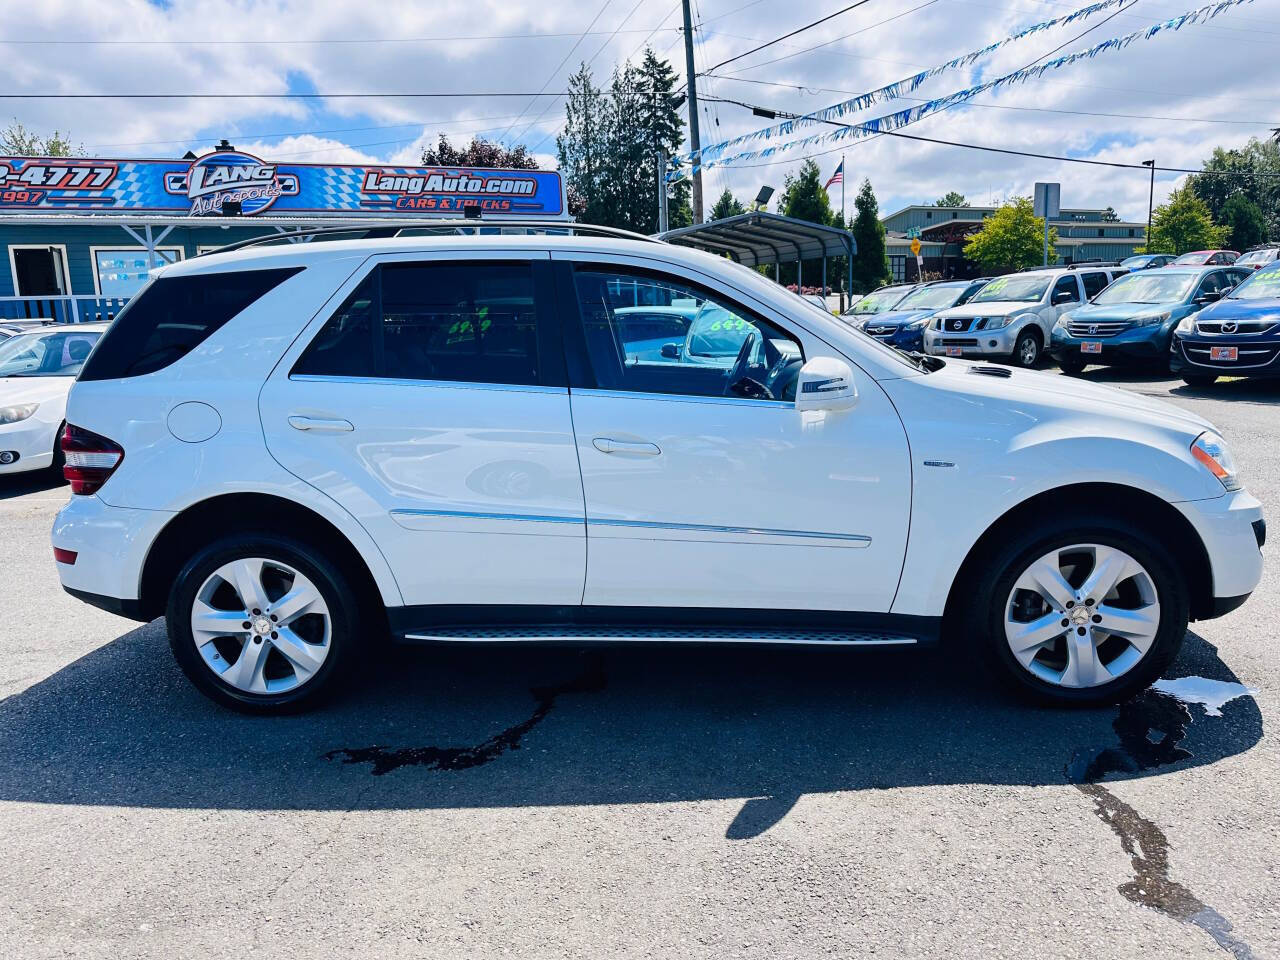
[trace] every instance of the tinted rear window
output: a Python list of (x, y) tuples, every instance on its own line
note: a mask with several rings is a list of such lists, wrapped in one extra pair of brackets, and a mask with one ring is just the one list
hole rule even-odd
[(157, 279), (130, 301), (98, 344), (79, 376), (82, 381), (116, 379), (142, 375), (162, 369), (189, 353), (239, 313), (288, 278), (301, 271), (302, 266), (278, 269), (215, 273)]

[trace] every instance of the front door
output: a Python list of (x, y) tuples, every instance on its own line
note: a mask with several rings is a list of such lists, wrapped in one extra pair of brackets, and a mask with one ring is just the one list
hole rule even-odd
[[(800, 415), (794, 407), (795, 380), (805, 359), (839, 353), (775, 312), (707, 276), (650, 270), (642, 262), (555, 253), (570, 366), (572, 408), (586, 501), (588, 546), (585, 604), (601, 606), (888, 612), (904, 559), (910, 508), (910, 464), (904, 429), (889, 400), (870, 377), (854, 369), (860, 399), (852, 411)], [(628, 317), (643, 308), (660, 308), (665, 317), (685, 316), (684, 335), (654, 349), (628, 341)]]
[(14, 247), (12, 251), (16, 296), (40, 297), (65, 295), (66, 289), (63, 254), (60, 247)]
[(259, 403), (269, 450), (286, 469), (328, 494), (363, 524), (388, 560), (407, 605), (578, 605), (586, 571), (583, 500), (548, 258), (478, 252), (470, 256), (386, 258), (352, 280), (336, 298), (342, 305), (314, 321), (268, 380)]

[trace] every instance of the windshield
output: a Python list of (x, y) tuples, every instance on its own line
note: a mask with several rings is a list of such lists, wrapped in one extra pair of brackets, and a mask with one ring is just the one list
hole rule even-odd
[(1197, 265), (1205, 263), (1211, 254), (1204, 252), (1194, 252), (1181, 255), (1172, 261), (1172, 265)]
[(57, 332), (19, 335), (0, 343), (0, 377), (73, 377), (78, 374), (93, 345), (100, 336), (98, 331)]
[(1246, 265), (1256, 263), (1263, 263), (1267, 262), (1274, 252), (1270, 250), (1261, 250), (1245, 254), (1236, 261), (1236, 265)]
[(1093, 299), (1094, 304), (1146, 303), (1150, 304), (1173, 303), (1181, 301), (1187, 295), (1199, 276), (1197, 272), (1148, 271), (1122, 277), (1111, 284)]
[(905, 287), (897, 287), (878, 290), (864, 297), (853, 305), (848, 312), (852, 314), (874, 314), (884, 312), (892, 308), (900, 302), (909, 289)]
[(965, 282), (957, 284), (939, 284), (918, 288), (898, 303), (895, 310), (943, 309), (954, 305), (970, 284)]
[(690, 325), (688, 337), (688, 350), (690, 354), (709, 357), (732, 357), (737, 355), (748, 334), (757, 329), (752, 323), (715, 304), (706, 303)]
[(981, 289), (969, 302), (974, 303), (1009, 301), (1036, 302), (1041, 299), (1052, 277), (1029, 275), (1011, 275), (996, 278)]
[(1260, 270), (1230, 293), (1227, 299), (1243, 300), (1280, 299), (1280, 263), (1278, 265)]

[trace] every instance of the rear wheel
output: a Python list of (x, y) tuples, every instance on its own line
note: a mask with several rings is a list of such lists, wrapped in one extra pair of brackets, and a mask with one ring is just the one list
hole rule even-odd
[(1218, 375), (1183, 373), (1182, 378), (1187, 385), (1196, 388), (1206, 388), (1211, 386), (1217, 382)]
[(1082, 526), (1045, 521), (1004, 543), (988, 561), (975, 591), (971, 619), (990, 662), (1004, 682), (1018, 692), (1045, 704), (1099, 704), (1119, 702), (1144, 688), (1160, 676), (1179, 650), (1188, 622), (1187, 589), (1182, 577), (1147, 535), (1118, 519)]
[(1033, 368), (1040, 359), (1041, 347), (1040, 337), (1034, 329), (1027, 329), (1020, 334), (1016, 342), (1012, 357), (1013, 362), (1018, 366), (1026, 368)]
[(232, 535), (199, 551), (181, 570), (171, 591), (166, 615), (170, 645), (181, 668), (200, 691), (218, 703), (245, 712), (263, 714), (292, 712), (311, 707), (332, 694), (349, 675), (359, 628), (357, 597), (344, 575), (315, 550), (305, 544), (269, 535)]

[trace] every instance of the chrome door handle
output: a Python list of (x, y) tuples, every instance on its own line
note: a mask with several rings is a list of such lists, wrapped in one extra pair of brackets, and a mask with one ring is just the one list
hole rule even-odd
[(657, 445), (652, 443), (619, 441), (604, 437), (593, 438), (592, 444), (599, 451), (606, 454), (621, 453), (651, 456), (660, 455), (661, 451)]
[(301, 431), (322, 432), (349, 432), (354, 430), (353, 424), (346, 420), (333, 418), (319, 418), (303, 416), (289, 416), (288, 421), (293, 428)]

